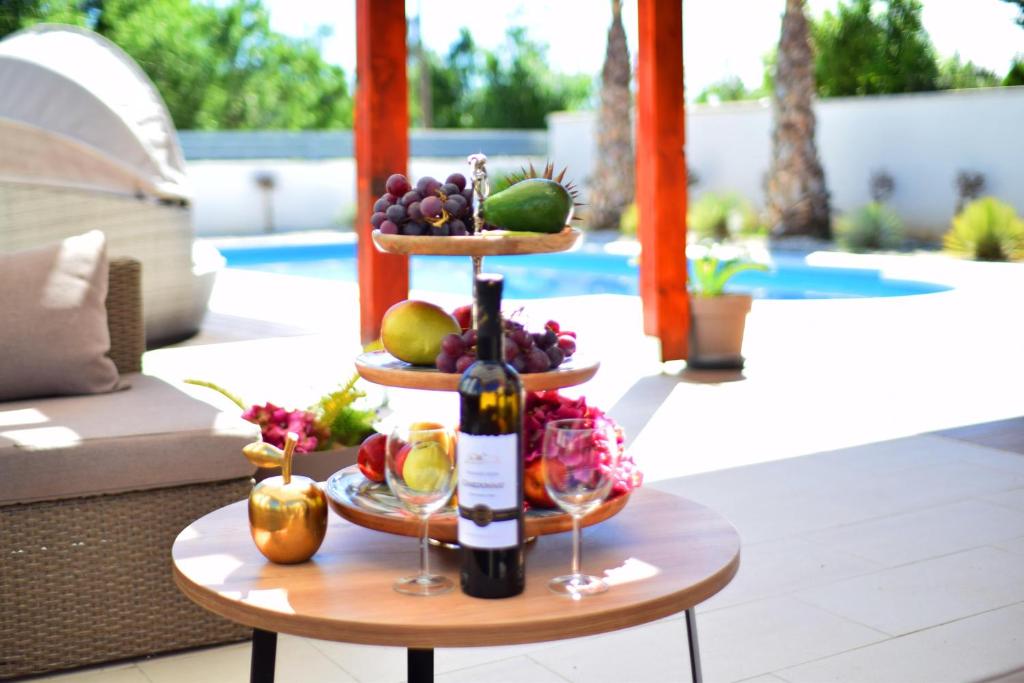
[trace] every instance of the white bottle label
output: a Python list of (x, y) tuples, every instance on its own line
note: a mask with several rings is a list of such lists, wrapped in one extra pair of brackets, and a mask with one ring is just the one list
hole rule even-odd
[[(458, 472), (458, 501), (460, 508), (486, 510), (494, 512), (517, 510), (520, 506), (517, 481), (520, 456), (517, 434), (491, 435), (476, 435), (460, 432), (458, 436), (457, 458)], [(516, 519), (496, 520), (491, 521), (468, 519), (460, 514), (458, 518), (458, 539), (460, 544), (469, 547), (487, 549), (508, 548), (519, 544), (519, 524)]]

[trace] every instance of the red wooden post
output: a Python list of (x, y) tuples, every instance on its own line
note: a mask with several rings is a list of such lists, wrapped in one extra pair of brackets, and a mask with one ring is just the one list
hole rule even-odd
[(384, 191), (389, 174), (406, 172), (408, 157), (408, 120), (406, 66), (406, 31), (405, 0), (357, 0), (356, 9), (357, 37), (357, 77), (355, 123), (355, 149), (357, 169), (357, 196), (356, 229), (358, 236), (358, 277), (360, 296), (360, 327), (363, 344), (379, 338), (382, 315), (391, 305), (408, 297), (408, 257), (378, 253), (370, 238), (372, 205)]
[(682, 3), (678, 0), (638, 0), (639, 48), (638, 52), (637, 199), (639, 210), (639, 235), (642, 248), (640, 263), (640, 291), (643, 303), (645, 333), (660, 337), (662, 361), (686, 358), (689, 323), (689, 303), (686, 287), (686, 210), (687, 184), (684, 151), (684, 110), (682, 32)]

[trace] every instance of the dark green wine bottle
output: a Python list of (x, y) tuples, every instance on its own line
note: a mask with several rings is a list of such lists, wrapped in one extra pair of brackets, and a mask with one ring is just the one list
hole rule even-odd
[(462, 590), (468, 595), (483, 598), (500, 598), (513, 596), (523, 592), (525, 581), (523, 490), (523, 388), (518, 373), (504, 361), (503, 332), (500, 311), (503, 279), (500, 275), (480, 274), (475, 279), (477, 327), (477, 361), (467, 368), (460, 379), (460, 430), (457, 450), (459, 499), (458, 538), (462, 554), (460, 578)]

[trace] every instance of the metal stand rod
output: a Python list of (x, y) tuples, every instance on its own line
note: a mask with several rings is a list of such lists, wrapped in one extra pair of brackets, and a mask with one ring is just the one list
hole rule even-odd
[(695, 607), (685, 610), (685, 617), (688, 640), (691, 671), (692, 679), (693, 683), (702, 683), (702, 677), (696, 621)]
[(432, 683), (433, 679), (434, 659), (434, 649), (424, 649), (408, 648), (407, 653), (407, 665), (408, 683)]
[(275, 675), (277, 633), (255, 629), (253, 629), (250, 675), (250, 683), (273, 683)]

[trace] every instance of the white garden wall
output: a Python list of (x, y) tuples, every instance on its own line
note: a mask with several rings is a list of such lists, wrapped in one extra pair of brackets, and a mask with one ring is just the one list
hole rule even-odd
[[(1011, 203), (1024, 215), (1024, 87), (875, 97), (833, 99), (817, 102), (818, 143), (834, 208), (838, 213), (868, 202), (868, 179), (873, 170), (884, 169), (895, 179), (895, 192), (890, 201), (912, 232), (936, 237), (947, 230), (956, 202), (954, 178), (961, 168), (986, 174), (987, 192)], [(296, 159), (223, 159), (234, 151), (252, 156), (274, 134), (202, 133), (197, 150), (220, 158), (189, 160), (188, 171), (193, 190), (194, 218), (198, 234), (259, 233), (266, 224), (262, 194), (255, 177), (266, 172), (275, 178), (272, 224), (275, 230), (330, 229), (349, 225), (355, 210), (355, 169), (348, 132), (290, 133), (287, 142)], [(700, 182), (690, 189), (692, 197), (711, 190), (739, 192), (758, 205), (763, 204), (763, 181), (770, 159), (771, 114), (767, 103), (748, 102), (717, 105), (692, 105), (687, 108), (687, 157)], [(544, 163), (544, 143), (537, 133), (518, 131), (416, 131), (410, 137), (426, 155), (459, 150), (450, 157), (422, 156), (411, 159), (410, 170), (413, 177), (428, 174), (441, 178), (466, 169), (464, 148), (492, 153), (490, 169), (496, 176), (525, 164), (528, 153), (535, 163)], [(596, 155), (593, 112), (552, 114), (548, 120), (546, 155), (581, 185), (585, 202), (586, 182), (593, 171)], [(280, 152), (280, 139), (266, 149)]]
[[(355, 164), (352, 158), (323, 160), (291, 159), (255, 160), (199, 160), (187, 162), (188, 174), (193, 194), (193, 218), (197, 235), (255, 234), (265, 230), (267, 222), (264, 205), (264, 193), (256, 182), (257, 175), (270, 174), (274, 179), (271, 224), (274, 231), (336, 229), (350, 226), (355, 213)], [(429, 175), (443, 179), (453, 172), (469, 172), (464, 158), (412, 158), (409, 171), (414, 178)], [(491, 171), (498, 174), (517, 169), (528, 161), (520, 157), (493, 157), (488, 165)]]
[[(955, 177), (960, 169), (982, 172), (986, 178), (986, 192), (1009, 202), (1024, 215), (1024, 87), (1014, 87), (889, 96), (829, 99), (815, 104), (818, 121), (818, 144), (834, 209), (840, 213), (869, 201), (868, 180), (872, 170), (884, 169), (895, 179), (895, 191), (890, 202), (914, 233), (938, 236), (947, 230), (956, 204)], [(737, 191), (760, 206), (763, 202), (763, 179), (770, 162), (771, 111), (767, 103), (748, 102), (718, 105), (692, 105), (687, 108), (687, 161), (700, 180), (691, 190), (692, 197), (710, 191)], [(593, 113), (560, 113), (549, 116), (549, 154), (559, 165), (568, 164), (572, 176), (585, 180), (592, 172), (596, 152), (594, 144), (595, 117)]]

